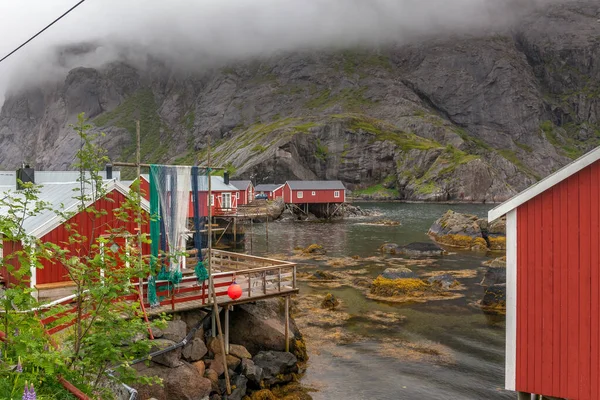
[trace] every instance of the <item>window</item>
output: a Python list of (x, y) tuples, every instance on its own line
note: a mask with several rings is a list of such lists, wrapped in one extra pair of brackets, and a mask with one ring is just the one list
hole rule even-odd
[(338, 191), (334, 191), (334, 196), (335, 198), (339, 198), (340, 196), (340, 192)]
[(211, 195), (210, 206), (214, 206), (214, 202), (215, 198), (214, 195)]
[(297, 197), (299, 198), (303, 198), (303, 193), (304, 192), (300, 191), (297, 193)]
[(240, 193), (238, 192), (236, 192), (236, 199), (240, 200), (239, 199), (240, 197)]
[(316, 194), (316, 192), (314, 191), (312, 191), (312, 196), (315, 196)]

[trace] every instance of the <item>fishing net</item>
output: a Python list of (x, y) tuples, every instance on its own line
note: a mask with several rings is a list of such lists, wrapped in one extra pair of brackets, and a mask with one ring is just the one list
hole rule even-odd
[[(150, 165), (150, 205), (151, 221), (150, 225), (151, 247), (151, 271), (155, 272), (159, 263), (160, 269), (156, 277), (150, 277), (149, 282), (148, 298), (151, 305), (155, 305), (159, 302), (156, 293), (156, 280), (162, 281), (166, 280), (175, 285), (181, 281), (182, 275), (181, 267), (186, 248), (187, 226), (191, 186), (191, 166), (176, 166)], [(162, 243), (162, 253), (159, 258), (159, 247)]]
[(208, 279), (208, 272), (205, 266), (202, 251), (202, 230), (205, 223), (205, 219), (208, 185), (208, 170), (196, 167), (152, 165), (150, 169), (150, 204), (151, 270), (153, 274), (148, 279), (148, 301), (153, 306), (158, 305), (160, 300), (156, 294), (169, 286), (157, 286), (157, 281), (167, 281), (173, 285), (177, 285), (182, 279), (181, 267), (184, 263), (186, 243), (188, 236), (188, 222), (190, 206), (190, 191), (192, 195), (192, 203), (194, 230), (194, 246), (197, 251), (197, 263), (194, 268), (195, 275), (200, 283)]

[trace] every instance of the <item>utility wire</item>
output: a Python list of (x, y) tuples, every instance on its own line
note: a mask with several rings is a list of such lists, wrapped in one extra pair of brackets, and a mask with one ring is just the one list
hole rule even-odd
[(30, 42), (49, 28), (68, 14), (80, 5), (86, 1), (87, 0), (81, 0), (71, 8), (44, 28), (37, 33), (25, 42), (15, 49), (1, 59), (0, 58), (0, 63), (2, 62), (15, 53)]

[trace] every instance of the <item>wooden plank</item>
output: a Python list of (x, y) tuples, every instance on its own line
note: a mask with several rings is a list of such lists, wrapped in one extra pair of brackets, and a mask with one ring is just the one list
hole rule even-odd
[(552, 334), (552, 361), (553, 369), (551, 394), (554, 396), (559, 396), (561, 392), (560, 382), (561, 378), (561, 350), (560, 346), (561, 320), (560, 304), (561, 300), (560, 281), (561, 276), (560, 253), (560, 237), (562, 229), (561, 212), (561, 200), (560, 195), (562, 187), (558, 186), (553, 188), (552, 192), (553, 202), (553, 214), (552, 249), (552, 259), (551, 266), (553, 273), (552, 287), (553, 285), (552, 309), (553, 317), (551, 330)]
[(561, 324), (560, 341), (561, 357), (560, 355), (561, 369), (561, 378), (560, 382), (561, 394), (567, 395), (568, 391), (568, 337), (569, 333), (568, 320), (568, 311), (569, 293), (568, 278), (569, 274), (568, 253), (569, 238), (568, 227), (569, 205), (568, 181), (560, 183), (561, 209), (561, 231), (560, 235), (561, 239), (559, 244), (560, 252), (561, 277), (560, 290), (561, 295), (559, 312)]
[(597, 237), (600, 237), (600, 207), (599, 203), (600, 195), (600, 163), (595, 163), (592, 168), (590, 183), (590, 197), (591, 201), (590, 214), (590, 219), (591, 223), (590, 228), (591, 237), (590, 244), (591, 248), (590, 261), (590, 282), (591, 288), (590, 331), (591, 335), (590, 340), (590, 353), (591, 357), (590, 364), (590, 388), (591, 398), (600, 399), (600, 342), (599, 331), (600, 311), (599, 280), (600, 276), (599, 272), (600, 266), (600, 242)]
[(551, 394), (553, 386), (553, 364), (552, 360), (553, 352), (553, 325), (552, 321), (553, 307), (553, 267), (552, 263), (553, 247), (552, 241), (554, 228), (552, 211), (553, 205), (552, 188), (540, 196), (542, 203), (542, 217), (541, 226), (542, 232), (541, 236), (542, 244), (540, 249), (542, 254), (542, 259), (539, 267), (543, 278), (539, 281), (541, 285), (541, 309), (542, 313), (541, 336), (541, 341), (542, 345), (541, 352), (541, 365), (542, 379), (544, 391), (541, 390), (537, 393)]
[(36, 283), (35, 288), (39, 290), (51, 289), (64, 288), (71, 288), (76, 286), (74, 282), (70, 281), (64, 281), (62, 282), (57, 282), (49, 283), (37, 284)]
[[(579, 292), (579, 316), (580, 320), (579, 343), (579, 353), (580, 357), (579, 362), (580, 369), (579, 374), (579, 396), (583, 399), (589, 399), (591, 395), (591, 360), (590, 356), (591, 346), (591, 317), (590, 313), (591, 307), (591, 272), (590, 267), (591, 245), (591, 200), (590, 196), (591, 176), (591, 168), (589, 167), (579, 171), (580, 202), (579, 206), (580, 218), (579, 234), (580, 238), (579, 242), (580, 256), (579, 269), (580, 267)], [(599, 290), (596, 286), (594, 289)]]
[(566, 392), (566, 397), (576, 399), (579, 395), (579, 359), (578, 355), (579, 349), (579, 234), (579, 183), (578, 174), (568, 179), (568, 194), (569, 198), (568, 209), (568, 224), (567, 231), (569, 232), (568, 243), (568, 298), (567, 305), (568, 347), (567, 351), (568, 355), (567, 363), (568, 367), (568, 388)]
[(534, 361), (535, 369), (534, 389), (533, 393), (542, 393), (543, 381), (542, 366), (543, 368), (543, 337), (545, 332), (543, 330), (543, 294), (542, 290), (544, 273), (542, 264), (543, 256), (542, 239), (543, 235), (542, 214), (543, 203), (542, 196), (537, 196), (534, 201), (535, 205), (535, 229), (536, 231), (534, 243), (535, 259), (535, 280), (536, 284), (532, 287), (535, 293), (534, 298), (534, 308), (535, 312), (534, 317), (534, 340), (531, 344), (534, 348)]

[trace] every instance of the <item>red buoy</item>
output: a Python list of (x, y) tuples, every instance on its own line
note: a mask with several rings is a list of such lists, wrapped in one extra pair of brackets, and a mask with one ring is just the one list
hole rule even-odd
[(242, 289), (240, 285), (238, 285), (234, 280), (233, 282), (229, 287), (227, 292), (229, 297), (233, 300), (239, 299), (242, 295)]

